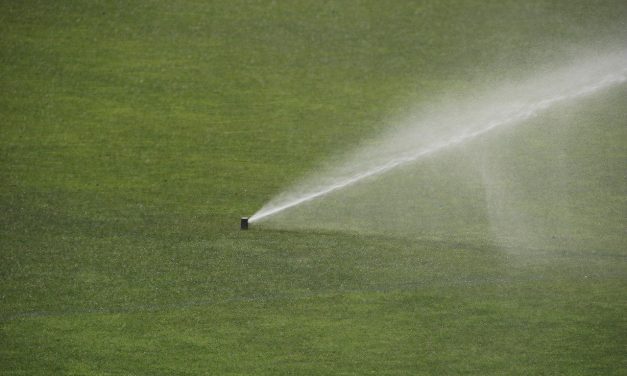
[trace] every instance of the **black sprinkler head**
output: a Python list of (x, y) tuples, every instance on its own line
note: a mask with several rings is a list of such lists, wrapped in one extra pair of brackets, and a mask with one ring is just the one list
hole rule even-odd
[(241, 230), (247, 230), (248, 228), (248, 217), (242, 217), (241, 220), (240, 226)]

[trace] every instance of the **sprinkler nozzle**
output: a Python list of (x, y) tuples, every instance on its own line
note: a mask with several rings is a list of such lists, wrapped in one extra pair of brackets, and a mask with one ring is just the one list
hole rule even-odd
[(248, 228), (248, 217), (243, 217), (241, 218), (240, 229), (243, 230), (247, 230)]

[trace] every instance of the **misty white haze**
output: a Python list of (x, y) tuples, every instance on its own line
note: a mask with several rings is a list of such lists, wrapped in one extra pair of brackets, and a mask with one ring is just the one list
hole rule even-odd
[[(378, 180), (394, 179), (392, 172), (434, 158), (447, 151), (457, 149), (483, 138), (498, 129), (504, 129), (525, 124), (556, 107), (572, 105), (627, 82), (627, 51), (619, 51), (614, 53), (589, 57), (548, 72), (539, 72), (528, 80), (495, 84), (478, 92), (469, 93), (462, 99), (441, 100), (430, 108), (423, 104), (420, 110), (408, 116), (399, 124), (393, 125), (388, 132), (360, 146), (335, 167), (316, 173), (295, 185), (271, 200), (250, 218), (250, 222), (268, 222), (273, 227), (289, 227), (295, 223), (300, 227), (341, 229), (345, 227), (341, 220), (333, 221), (338, 216), (366, 215), (379, 217), (377, 226), (381, 227), (382, 218), (391, 217), (398, 211), (408, 211), (412, 214), (411, 209), (405, 209), (398, 203), (411, 197), (401, 195), (394, 210), (372, 210), (359, 214), (365, 196), (370, 201), (375, 194), (381, 202), (389, 199), (384, 189), (374, 188), (363, 197), (366, 188), (356, 186), (384, 184)], [(486, 173), (485, 169), (479, 172), (485, 192), (484, 199), (494, 201), (485, 203), (487, 215), (502, 222), (505, 218), (494, 213), (497, 197), (494, 192), (494, 173)], [(326, 199), (347, 190), (354, 190), (363, 194), (361, 198), (353, 197), (348, 193), (329, 204), (329, 209), (324, 210)], [(410, 191), (423, 182), (405, 177), (397, 181), (396, 192), (401, 185)], [(541, 126), (548, 132), (557, 125), (547, 122)], [(315, 202), (316, 210), (298, 208)], [(323, 219), (326, 210), (329, 218)], [(464, 185), (457, 176), (455, 180)], [(348, 223), (354, 219), (344, 218)], [(447, 174), (446, 170), (437, 174)]]

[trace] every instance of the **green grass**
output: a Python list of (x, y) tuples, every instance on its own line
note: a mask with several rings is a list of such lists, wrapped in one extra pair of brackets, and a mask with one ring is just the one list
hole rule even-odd
[[(419, 235), (413, 237), (325, 231), (238, 230), (238, 217), (253, 213), (274, 195), (325, 160), (381, 130), (385, 119), (408, 106), (448, 92), (467, 91), (476, 83), (522, 77), (545, 65), (574, 58), (588, 46), (625, 44), (627, 9), (623, 1), (455, 1), (399, 2), (141, 1), (119, 2), (63, 1), (4, 1), (0, 7), (0, 374), (170, 375), (175, 374), (622, 374), (626, 368), (627, 326), (624, 176), (602, 176), (595, 168), (599, 162), (618, 172), (625, 159), (624, 88), (589, 102), (590, 114), (548, 120), (578, 123), (594, 141), (581, 143), (579, 137), (566, 144), (585, 168), (574, 168), (579, 198), (615, 207), (612, 216), (604, 209), (566, 222), (597, 246), (553, 249), (496, 246), (487, 235), (464, 237), (474, 223), (454, 221), (451, 236)], [(492, 152), (516, 163), (526, 177), (538, 159), (516, 159), (516, 149), (544, 150), (527, 137), (543, 119), (536, 119), (530, 127), (503, 135), (510, 143), (485, 141)], [(432, 196), (454, 204), (457, 189), (450, 187)], [(428, 218), (438, 205), (421, 206)]]

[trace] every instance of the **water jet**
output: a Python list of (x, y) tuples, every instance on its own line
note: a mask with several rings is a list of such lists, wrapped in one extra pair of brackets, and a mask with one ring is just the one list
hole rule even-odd
[(493, 131), (526, 123), (552, 108), (578, 101), (609, 88), (627, 83), (626, 50), (604, 55), (597, 55), (551, 71), (542, 71), (528, 79), (495, 85), (484, 92), (474, 90), (466, 99), (443, 104), (439, 107), (410, 116), (397, 127), (384, 134), (374, 143), (368, 143), (347, 156), (344, 161), (314, 175), (273, 198), (249, 218), (251, 222), (256, 222), (349, 188), (366, 181), (371, 181), (387, 173), (427, 159), (437, 154), (472, 142)]

